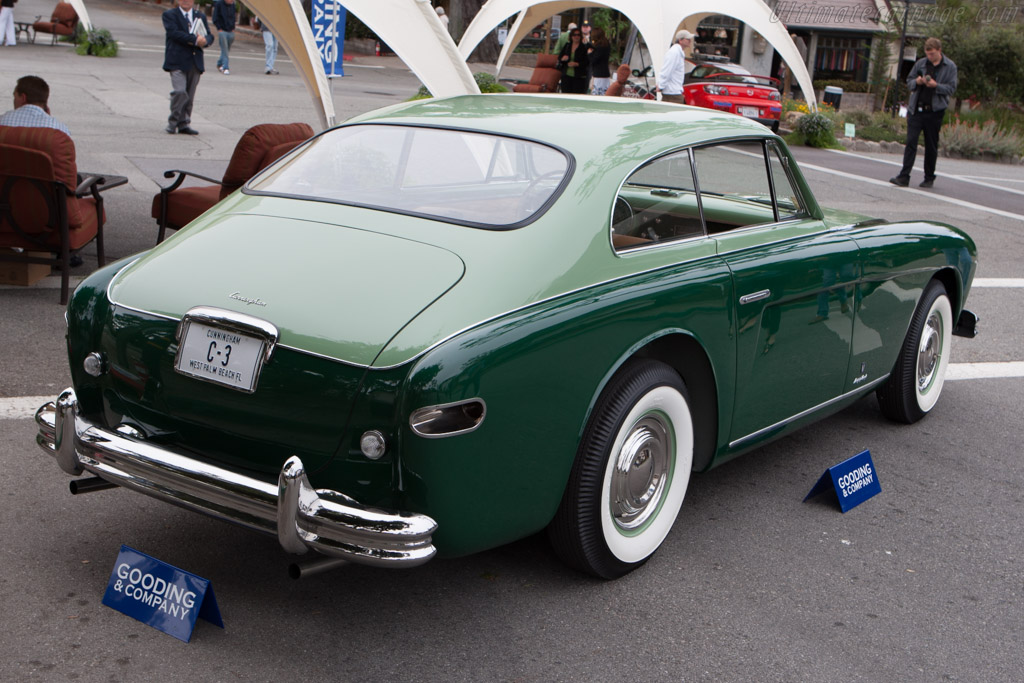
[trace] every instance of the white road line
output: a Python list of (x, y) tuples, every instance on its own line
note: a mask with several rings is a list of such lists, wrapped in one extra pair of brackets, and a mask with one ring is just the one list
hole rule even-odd
[(37, 409), (46, 402), (54, 401), (56, 397), (56, 393), (52, 396), (39, 396), (0, 398), (0, 419), (19, 419), (30, 418), (34, 416)]
[(1024, 362), (989, 362), (967, 363), (950, 363), (947, 370), (946, 380), (982, 379), (995, 378), (1005, 378), (1024, 377)]
[[(1009, 212), (945, 196), (941, 194), (907, 187), (898, 188), (901, 193), (915, 193), (921, 196), (975, 210), (982, 211), (1024, 222), (1024, 215)], [(854, 180), (882, 187), (897, 188), (886, 180), (882, 180), (855, 175), (844, 171), (840, 171), (811, 164), (799, 162), (800, 169), (810, 169), (821, 172), (842, 177), (848, 180)]]
[[(1024, 362), (1012, 362), (950, 363), (947, 370), (946, 379), (950, 381), (976, 379), (1013, 378), (1024, 377)], [(7, 419), (29, 419), (33, 417), (37, 409), (45, 403), (55, 400), (56, 394), (46, 396), (35, 396), (0, 398), (0, 420)]]
[[(1007, 178), (987, 178), (975, 176), (948, 174), (944, 173), (941, 175), (948, 178), (1014, 194), (1024, 195), (1024, 191), (1015, 189), (992, 185), (991, 181), (1010, 182), (1022, 182), (1018, 180)], [(845, 155), (898, 167), (902, 167), (902, 161), (894, 161), (858, 154), (843, 150), (828, 149), (828, 151), (838, 154)], [(923, 167), (915, 166), (913, 170), (923, 173)], [(985, 180), (988, 182), (981, 182)]]
[[(966, 175), (952, 176), (952, 177), (973, 179), (974, 180), (984, 180), (1014, 183), (1024, 183), (1024, 178), (1020, 179), (985, 176)], [(1005, 188), (996, 188), (999, 189), (1007, 189)]]
[(975, 278), (972, 287), (991, 288), (1017, 288), (1024, 287), (1024, 278)]

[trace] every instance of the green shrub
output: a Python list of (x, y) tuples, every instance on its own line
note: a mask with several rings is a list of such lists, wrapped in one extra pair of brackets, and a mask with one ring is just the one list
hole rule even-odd
[(850, 111), (837, 114), (837, 125), (841, 130), (844, 123), (853, 123), (856, 127), (856, 138), (871, 141), (889, 141), (904, 142), (906, 134), (906, 119), (899, 117), (894, 117), (888, 112), (878, 112)]
[(493, 75), (483, 72), (478, 72), (474, 74), (474, 79), (482, 93), (499, 93), (508, 92), (507, 88), (499, 83)]
[(73, 34), (69, 36), (61, 36), (58, 38), (59, 42), (64, 42), (76, 44), (80, 44), (85, 38), (86, 31), (82, 23), (80, 22), (75, 24), (75, 26)]
[(974, 111), (962, 112), (958, 115), (960, 120), (964, 122), (984, 123), (988, 121), (994, 121), (1001, 130), (1014, 130), (1024, 135), (1024, 110), (1018, 105), (1004, 103), (984, 106)]
[[(474, 73), (474, 79), (482, 93), (500, 93), (509, 92), (507, 88), (499, 83), (495, 77), (490, 74), (482, 72)], [(414, 100), (431, 98), (433, 96), (425, 86), (421, 86), (415, 95), (409, 99)]]
[(92, 55), (102, 57), (116, 57), (118, 53), (118, 44), (107, 29), (94, 29), (86, 32), (85, 36), (76, 46), (76, 52), (81, 55)]
[(797, 123), (797, 131), (802, 137), (804, 144), (814, 147), (831, 148), (839, 147), (834, 131), (835, 123), (828, 115), (820, 112), (814, 112), (801, 117)]
[(906, 119), (898, 116), (894, 117), (888, 112), (874, 112), (863, 126), (858, 126), (857, 136), (863, 139), (877, 141), (904, 142), (906, 138)]
[(941, 129), (940, 136), (940, 146), (946, 153), (969, 158), (976, 158), (988, 155), (999, 157), (1015, 157), (1024, 153), (1024, 137), (1016, 131), (1001, 130), (995, 121), (990, 120), (983, 123), (963, 121), (956, 117), (952, 122)]

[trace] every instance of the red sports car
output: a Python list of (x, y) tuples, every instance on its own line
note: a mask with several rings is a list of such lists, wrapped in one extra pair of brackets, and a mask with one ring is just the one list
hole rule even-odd
[(770, 77), (753, 75), (743, 67), (729, 62), (707, 62), (695, 64), (686, 77), (684, 84), (684, 96), (687, 104), (738, 114), (755, 120), (777, 132), (779, 127), (781, 112), (781, 99), (778, 80)]

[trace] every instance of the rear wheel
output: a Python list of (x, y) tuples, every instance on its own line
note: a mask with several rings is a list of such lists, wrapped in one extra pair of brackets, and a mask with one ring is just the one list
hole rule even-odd
[(567, 564), (602, 578), (618, 578), (644, 563), (659, 548), (673, 526), (686, 492), (693, 458), (693, 423), (687, 391), (678, 374), (666, 364), (651, 360), (630, 361), (615, 376), (600, 397), (585, 432), (564, 498), (548, 531), (556, 552)]
[(941, 283), (934, 281), (929, 284), (914, 314), (909, 331), (890, 378), (876, 391), (882, 413), (890, 419), (909, 424), (920, 420), (935, 406), (941, 392), (949, 359), (952, 333), (954, 323), (950, 301)]

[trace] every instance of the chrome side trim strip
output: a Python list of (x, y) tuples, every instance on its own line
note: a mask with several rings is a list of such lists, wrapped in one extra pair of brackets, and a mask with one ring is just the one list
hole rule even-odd
[(736, 448), (758, 439), (774, 431), (780, 430), (791, 423), (834, 404), (862, 393), (866, 393), (888, 379), (889, 373), (868, 384), (857, 388), (783, 420), (729, 443), (729, 448)]
[(287, 552), (299, 554), (312, 550), (356, 563), (392, 567), (416, 566), (431, 560), (437, 552), (431, 541), (438, 524), (426, 515), (397, 511), (389, 511), (364, 506), (343, 493), (326, 489), (312, 489), (299, 458), (293, 456), (284, 464), (276, 485), (197, 460), (177, 452), (101, 428), (78, 415), (76, 397), (70, 388), (62, 392), (57, 404), (51, 402), (39, 407), (35, 419), (39, 429), (36, 439), (42, 449), (55, 457), (62, 469), (74, 475), (87, 471), (109, 482), (191, 510), (275, 536)]

